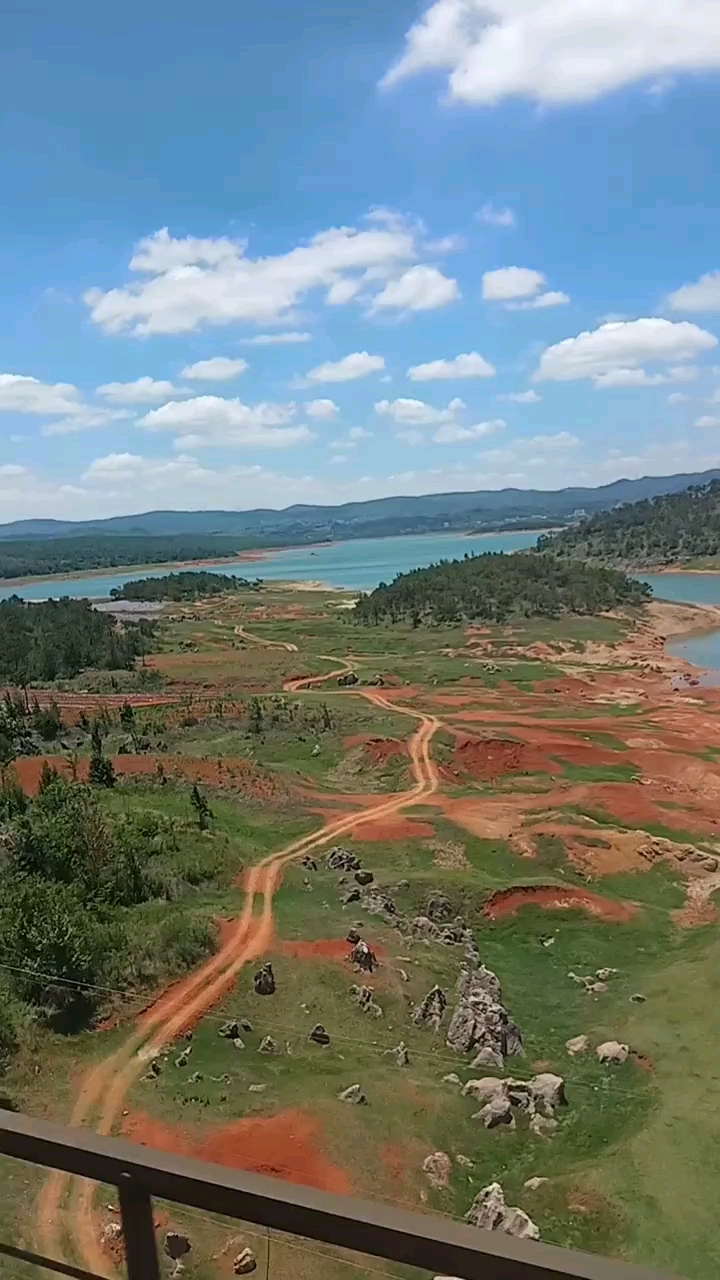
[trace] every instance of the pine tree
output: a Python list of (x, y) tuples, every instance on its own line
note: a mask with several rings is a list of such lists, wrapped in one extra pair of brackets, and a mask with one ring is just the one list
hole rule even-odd
[(195, 783), (191, 789), (190, 800), (191, 803), (196, 812), (198, 824), (200, 831), (206, 831), (213, 816), (212, 812), (206, 798)]

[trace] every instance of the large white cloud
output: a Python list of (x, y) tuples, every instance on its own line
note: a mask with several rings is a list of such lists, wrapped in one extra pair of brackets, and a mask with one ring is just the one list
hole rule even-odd
[(223, 356), (217, 356), (198, 361), (182, 369), (181, 376), (192, 380), (209, 381), (227, 381), (235, 379), (248, 369), (248, 362), (242, 358), (231, 358)]
[(436, 0), (407, 32), (404, 51), (382, 81), (385, 87), (425, 70), (447, 71), (450, 96), (465, 103), (489, 105), (518, 94), (542, 103), (588, 102), (621, 86), (650, 78), (665, 78), (675, 73), (720, 69), (720, 9), (714, 0), (621, 0), (611, 4), (608, 0)]
[(493, 376), (497, 370), (477, 352), (472, 352), (459, 355), (450, 359), (440, 359), (410, 367), (407, 371), (407, 376), (414, 381), (449, 380), (457, 378), (485, 378)]
[(569, 303), (570, 297), (563, 292), (555, 290), (540, 291), (547, 282), (544, 274), (534, 269), (514, 266), (484, 272), (482, 279), (482, 298), (488, 301), (500, 301), (505, 303), (508, 309), (523, 310), (545, 309)]
[[(608, 385), (608, 375), (619, 370), (634, 370), (648, 362), (665, 362), (689, 360), (717, 346), (717, 339), (711, 334), (688, 321), (674, 322), (660, 318), (644, 318), (639, 320), (607, 322), (594, 331), (586, 331), (548, 347), (543, 353), (533, 380), (564, 382), (590, 378), (598, 385)], [(629, 375), (622, 373), (621, 380)]]
[(460, 295), (456, 279), (445, 277), (437, 267), (419, 264), (409, 269), (396, 279), (389, 281), (382, 291), (374, 297), (371, 310), (393, 309), (416, 312), (436, 309), (457, 299)]
[(338, 405), (332, 399), (320, 398), (305, 403), (304, 408), (307, 415), (317, 420), (324, 421), (329, 421), (333, 420), (339, 411)]
[(49, 417), (54, 420), (42, 427), (43, 436), (64, 435), (106, 425), (127, 415), (126, 411), (90, 405), (84, 401), (81, 393), (74, 385), (66, 383), (47, 384), (30, 375), (0, 374), (0, 413), (6, 412)]
[(682, 286), (668, 296), (667, 302), (670, 308), (674, 310), (688, 312), (720, 312), (720, 271), (716, 270), (701, 276), (698, 281), (686, 284)]
[(112, 403), (119, 404), (140, 405), (156, 403), (174, 395), (183, 394), (183, 389), (175, 387), (172, 382), (165, 380), (155, 380), (147, 375), (133, 381), (127, 382), (112, 382), (96, 387), (96, 393)]
[(282, 449), (298, 444), (308, 443), (315, 437), (306, 425), (293, 425), (297, 407), (293, 404), (262, 403), (252, 406), (245, 405), (240, 400), (208, 395), (181, 402), (173, 401), (147, 413), (138, 424), (151, 431), (171, 431), (177, 434), (180, 447), (193, 448), (202, 445), (225, 445), (264, 449)]
[(416, 260), (421, 249), (421, 231), (395, 215), (375, 216), (365, 228), (337, 227), (318, 233), (311, 240), (284, 253), (260, 258), (248, 257), (245, 243), (222, 237), (216, 239), (172, 238), (166, 228), (139, 242), (129, 264), (134, 277), (126, 286), (109, 290), (89, 289), (84, 296), (93, 321), (109, 334), (128, 332), (136, 336), (189, 332), (204, 324), (218, 325), (241, 321), (269, 324), (292, 316), (293, 308), (312, 290), (323, 289), (334, 303), (357, 292), (353, 285), (358, 281), (371, 291), (381, 289)]
[(370, 354), (366, 351), (349, 354), (337, 361), (328, 361), (310, 370), (305, 377), (306, 384), (331, 383), (340, 383), (354, 380), (385, 368), (384, 357)]
[(463, 401), (458, 398), (451, 400), (445, 409), (437, 409), (423, 401), (410, 398), (399, 398), (393, 401), (385, 399), (378, 402), (374, 406), (377, 414), (388, 417), (398, 425), (414, 427), (436, 425), (453, 421), (459, 411), (465, 408)]

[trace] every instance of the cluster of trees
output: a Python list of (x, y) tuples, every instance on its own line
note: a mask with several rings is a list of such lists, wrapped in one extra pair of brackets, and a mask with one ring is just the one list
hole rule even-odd
[(234, 536), (171, 535), (167, 536), (99, 534), (88, 536), (82, 535), (49, 538), (0, 539), (0, 578), (7, 579), (40, 575), (44, 576), (131, 565), (165, 564), (177, 562), (235, 558), (246, 545), (257, 546), (257, 539)]
[(86, 1019), (105, 998), (104, 989), (122, 987), (195, 962), (214, 948), (214, 932), (207, 922), (194, 917), (144, 916), (141, 905), (154, 898), (174, 898), (210, 875), (197, 858), (184, 856), (174, 823), (150, 812), (119, 817), (106, 813), (94, 788), (64, 779), (46, 767), (37, 798), (30, 802), (7, 774), (0, 789), (0, 810), (3, 814), (2, 873), (0, 880), (0, 963), (10, 995), (50, 1017), (70, 1015), (74, 1023)]
[(553, 556), (533, 553), (497, 554), (489, 553), (434, 565), (398, 575), (390, 585), (383, 584), (358, 601), (354, 615), (364, 623), (412, 621), (413, 625), (481, 621), (499, 623), (534, 617), (553, 618), (565, 613), (594, 614), (622, 605), (639, 605), (651, 596), (650, 588), (615, 570), (593, 567), (580, 562), (559, 560)]
[(579, 558), (602, 564), (618, 564), (630, 568), (650, 568), (698, 558), (715, 557), (720, 554), (720, 481), (715, 480), (706, 485), (693, 486), (679, 493), (668, 494), (621, 506), (613, 510), (595, 515), (575, 527), (539, 539), (538, 548), (559, 557)]
[(111, 597), (115, 600), (142, 601), (187, 601), (244, 589), (260, 589), (260, 583), (232, 575), (221, 574), (205, 571), (183, 571), (159, 577), (150, 577), (131, 581), (111, 590)]
[(118, 628), (112, 617), (92, 609), (87, 600), (60, 599), (36, 603), (25, 602), (14, 596), (0, 602), (0, 680), (16, 685), (25, 686), (33, 682), (46, 682), (61, 678), (69, 678), (90, 667), (105, 669), (131, 669), (137, 656), (151, 648), (153, 627), (145, 620)]

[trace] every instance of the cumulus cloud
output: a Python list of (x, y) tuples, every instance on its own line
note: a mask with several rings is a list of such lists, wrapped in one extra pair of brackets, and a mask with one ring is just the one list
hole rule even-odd
[(333, 419), (339, 411), (338, 405), (331, 399), (316, 399), (305, 403), (304, 408), (307, 415), (317, 420), (321, 420), (328, 421)]
[(536, 295), (546, 282), (546, 278), (541, 272), (528, 268), (511, 266), (490, 271), (484, 273), (482, 279), (482, 296), (485, 300), (498, 301), (506, 301), (529, 297)]
[(508, 309), (519, 310), (531, 310), (544, 309), (567, 304), (571, 301), (570, 296), (561, 291), (545, 291), (531, 299), (520, 303), (508, 303)]
[(660, 372), (650, 375), (644, 368), (619, 367), (597, 375), (594, 379), (596, 386), (606, 388), (640, 387), (661, 385), (671, 382), (692, 382), (699, 376), (697, 367), (689, 365), (670, 367), (664, 372)]
[(389, 309), (417, 312), (439, 308), (457, 299), (460, 295), (456, 279), (445, 277), (437, 267), (420, 264), (410, 268), (399, 277), (390, 281), (373, 300), (371, 309), (375, 311)]
[(379, 415), (386, 416), (398, 425), (415, 427), (437, 425), (453, 421), (459, 411), (465, 408), (463, 401), (458, 398), (451, 400), (445, 409), (437, 409), (423, 401), (410, 398), (399, 398), (393, 401), (381, 400), (375, 404), (375, 410)]
[(517, 225), (517, 221), (516, 216), (513, 210), (509, 208), (497, 208), (490, 202), (486, 202), (476, 214), (476, 219), (484, 224), (500, 228), (511, 229)]
[(44, 436), (62, 435), (107, 425), (113, 421), (127, 416), (127, 411), (93, 406), (86, 403), (75, 385), (63, 383), (46, 384), (31, 376), (12, 374), (0, 374), (0, 413), (7, 412), (49, 417), (55, 419), (41, 428)]
[(531, 445), (534, 449), (545, 450), (547, 449), (556, 450), (572, 449), (578, 446), (580, 442), (578, 437), (566, 431), (561, 431), (556, 433), (546, 434), (539, 434), (529, 438), (525, 443)]
[(541, 397), (533, 388), (525, 391), (513, 393), (508, 393), (497, 398), (512, 402), (522, 404), (530, 404), (539, 402)]
[(404, 51), (381, 82), (386, 87), (426, 70), (447, 72), (450, 98), (470, 104), (490, 105), (515, 95), (546, 104), (584, 103), (616, 89), (643, 80), (662, 81), (676, 73), (720, 69), (720, 13), (711, 0), (666, 0), (662, 6), (650, 6), (647, 0), (623, 0), (622, 4), (609, 5), (605, 0), (435, 0), (407, 32)]
[(312, 336), (309, 332), (287, 331), (285, 332), (258, 334), (253, 337), (241, 340), (241, 345), (258, 346), (287, 345), (294, 345), (310, 341)]
[(328, 361), (310, 370), (305, 377), (305, 383), (309, 384), (318, 383), (340, 383), (354, 380), (384, 369), (385, 363), (383, 356), (372, 355), (365, 351), (350, 354), (336, 361)]
[(697, 282), (685, 284), (670, 294), (667, 299), (668, 306), (673, 310), (691, 312), (720, 312), (720, 271), (716, 270), (701, 276)]
[[(586, 331), (548, 347), (543, 353), (533, 380), (564, 382), (590, 378), (598, 386), (627, 385), (628, 370), (636, 370), (646, 362), (664, 362), (689, 360), (717, 346), (717, 339), (711, 334), (688, 321), (674, 322), (660, 318), (645, 318), (637, 320), (605, 323), (593, 331)], [(633, 385), (645, 384), (644, 374)]]
[(676, 404), (689, 402), (690, 397), (685, 393), (679, 392), (675, 392), (668, 395), (667, 399), (669, 404)]
[(175, 395), (183, 394), (183, 389), (175, 387), (172, 382), (165, 380), (155, 380), (147, 375), (133, 381), (127, 382), (111, 382), (97, 387), (96, 393), (112, 403), (134, 405), (151, 404)]
[(222, 381), (231, 380), (237, 377), (248, 369), (248, 362), (242, 358), (231, 358), (223, 356), (218, 356), (198, 361), (185, 367), (181, 372), (181, 376), (192, 380), (211, 381)]
[[(450, 285), (436, 268), (424, 268), (431, 275), (394, 279), (419, 257), (420, 228), (395, 215), (384, 220), (376, 219), (366, 228), (338, 227), (319, 232), (310, 241), (281, 254), (250, 258), (245, 242), (224, 237), (204, 239), (171, 237), (167, 227), (140, 241), (130, 260), (131, 281), (127, 285), (105, 291), (95, 287), (84, 294), (92, 320), (108, 334), (127, 333), (137, 336), (190, 332), (205, 324), (218, 325), (239, 322), (271, 323), (290, 318), (296, 305), (312, 290), (323, 289), (336, 303), (342, 295), (356, 292), (347, 282), (360, 280), (376, 287), (393, 278), (397, 299), (405, 290), (406, 300), (393, 302), (386, 295), (378, 305), (423, 309), (431, 294), (433, 281), (436, 296)], [(279, 335), (258, 335), (266, 345), (268, 336), (278, 341)]]
[(461, 443), (473, 440), (477, 440), (496, 433), (505, 428), (506, 424), (503, 419), (496, 419), (465, 427), (456, 423), (449, 423), (439, 428), (432, 438), (437, 443), (444, 444)]
[(720, 417), (708, 415), (702, 415), (694, 421), (694, 426), (700, 428), (711, 428), (720, 427)]
[(139, 421), (139, 425), (151, 431), (171, 431), (177, 434), (179, 447), (192, 448), (204, 445), (219, 446), (226, 445), (265, 449), (282, 449), (311, 441), (315, 435), (304, 425), (291, 425), (296, 414), (295, 404), (277, 404), (265, 402), (250, 407), (239, 400), (208, 395), (181, 402), (172, 401), (148, 413)]
[(485, 378), (493, 376), (497, 370), (477, 352), (465, 353), (450, 359), (440, 359), (410, 367), (407, 371), (407, 376), (414, 381), (448, 380), (458, 378)]

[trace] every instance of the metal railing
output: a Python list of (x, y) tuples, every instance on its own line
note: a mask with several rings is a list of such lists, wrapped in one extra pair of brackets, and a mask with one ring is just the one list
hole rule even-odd
[[(161, 1280), (151, 1198), (156, 1197), (199, 1210), (430, 1271), (439, 1276), (476, 1280), (663, 1280), (656, 1272), (534, 1241), (527, 1241), (449, 1221), (439, 1216), (402, 1211), (377, 1203), (326, 1193), (192, 1159), (168, 1155), (120, 1139), (100, 1137), (85, 1129), (72, 1128), (0, 1111), (0, 1154), (118, 1187), (128, 1280)], [(19, 1259), (75, 1280), (102, 1280), (85, 1269), (0, 1242), (0, 1255)]]

